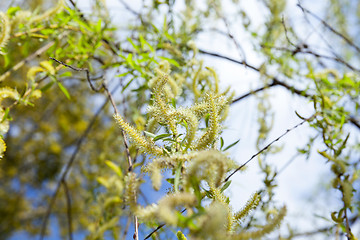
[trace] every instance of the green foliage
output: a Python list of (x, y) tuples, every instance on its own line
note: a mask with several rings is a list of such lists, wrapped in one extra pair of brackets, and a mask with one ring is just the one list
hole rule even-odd
[[(283, 146), (273, 144), (302, 123), (291, 129), (268, 145), (277, 109), (272, 103), (268, 89), (278, 86), (312, 104), (313, 117), (307, 118), (296, 111), (298, 117), (309, 124), (314, 134), (296, 154), (315, 161), (319, 155), (327, 161), (324, 165), (331, 174), (331, 188), (339, 192), (338, 209), (327, 209), (328, 215), (323, 218), (334, 222), (325, 233), (334, 238), (345, 234), (350, 239), (356, 239), (352, 228), (359, 220), (359, 128), (360, 70), (355, 67), (358, 62), (358, 41), (350, 30), (351, 18), (344, 13), (351, 8), (351, 2), (329, 1), (329, 15), (322, 19), (299, 4), (299, 8), (310, 26), (309, 16), (322, 25), (329, 31), (320, 36), (328, 46), (327, 37), (339, 45), (339, 49), (330, 46), (324, 54), (307, 41), (287, 17), (289, 1), (264, 0), (260, 3), (264, 12), (262, 23), (252, 22), (251, 14), (240, 1), (207, 0), (203, 6), (197, 1), (147, 1), (139, 12), (127, 5), (126, 1), (120, 1), (125, 10), (136, 18), (126, 26), (114, 22), (104, 0), (90, 2), (90, 13), (86, 13), (72, 1), (58, 1), (49, 8), (45, 1), (30, 1), (18, 6), (0, 4), (8, 8), (0, 12), (0, 213), (0, 238), (7, 238), (22, 231), (30, 235), (43, 237), (48, 233), (49, 217), (57, 220), (62, 237), (85, 232), (87, 239), (123, 239), (148, 233), (153, 228), (157, 229), (149, 235), (154, 239), (176, 238), (181, 239), (264, 239), (276, 230), (284, 220), (288, 208), (279, 206), (276, 196), (280, 171), (268, 158), (280, 152)], [(239, 166), (226, 151), (249, 140), (243, 139), (229, 144), (222, 134), (231, 104), (253, 95), (257, 97), (257, 134), (256, 147), (258, 151), (245, 165)], [(234, 92), (222, 85), (218, 73), (201, 58), (205, 54), (237, 63), (257, 72), (261, 87), (234, 101)], [(240, 210), (234, 210), (232, 199), (227, 192), (235, 181), (229, 179), (255, 157), (257, 157), (263, 187), (253, 194)], [(203, 50), (201, 33), (224, 35), (235, 47), (242, 61)], [(248, 37), (261, 63), (256, 67), (248, 61), (242, 48), (233, 31), (234, 26), (244, 31), (244, 38)], [(290, 231), (279, 230), (279, 237), (295, 238), (296, 222), (289, 222)], [(159, 200), (146, 201), (152, 193), (161, 196)], [(133, 234), (128, 231), (130, 225), (136, 229)], [(177, 2), (186, 3), (178, 10)]]

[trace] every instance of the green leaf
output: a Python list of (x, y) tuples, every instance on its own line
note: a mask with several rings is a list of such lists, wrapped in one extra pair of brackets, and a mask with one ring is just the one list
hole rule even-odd
[(125, 72), (121, 74), (116, 75), (116, 77), (123, 77), (129, 74), (131, 72), (129, 71), (127, 72)]
[(9, 108), (7, 107), (4, 112), (4, 115), (1, 121), (1, 123), (5, 121), (7, 118), (8, 120), (9, 112)]
[(127, 40), (129, 41), (136, 51), (137, 52), (139, 52), (139, 46), (134, 43), (132, 39), (128, 37)]
[(60, 89), (69, 100), (71, 99), (70, 95), (68, 91), (61, 82), (57, 82), (58, 85)]
[(161, 135), (156, 135), (158, 136), (154, 137), (153, 141), (155, 141), (168, 137), (172, 135), (173, 134), (159, 134)]
[(180, 162), (177, 167), (175, 172), (175, 176), (174, 187), (175, 192), (178, 192), (179, 188), (180, 179), (182, 166), (182, 163)]
[(50, 82), (48, 83), (44, 86), (41, 88), (40, 87), (41, 92), (44, 92), (51, 88), (51, 87), (54, 83), (55, 82)]
[(105, 164), (108, 166), (120, 177), (124, 176), (123, 175), (123, 174), (119, 166), (118, 166), (114, 163), (108, 160), (107, 161), (106, 159)]
[(220, 137), (220, 151), (222, 149), (224, 145), (224, 141), (222, 137)]
[(221, 191), (222, 192), (223, 192), (230, 186), (231, 182), (231, 181), (232, 180), (228, 181), (222, 186)]
[(121, 92), (122, 94), (124, 92), (133, 81), (135, 78), (134, 76), (123, 88)]
[(223, 151), (225, 151), (229, 149), (235, 145), (240, 141), (240, 139), (238, 140), (224, 148)]
[(157, 136), (152, 133), (145, 131), (144, 130), (145, 135), (149, 136), (148, 137), (154, 138)]
[(61, 77), (71, 77), (72, 76), (72, 72), (68, 71), (66, 72), (65, 72), (58, 76)]
[(174, 185), (175, 179), (173, 178), (167, 178), (166, 181), (173, 185)]
[(159, 58), (167, 61), (171, 64), (178, 68), (180, 68), (180, 66), (178, 62), (176, 60), (169, 58), (161, 56), (159, 56)]

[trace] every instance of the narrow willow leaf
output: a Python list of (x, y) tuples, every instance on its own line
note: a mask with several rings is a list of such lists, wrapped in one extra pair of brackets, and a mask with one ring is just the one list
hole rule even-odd
[(220, 137), (220, 151), (222, 149), (224, 145), (224, 141), (222, 137)]
[(153, 141), (155, 141), (168, 137), (172, 135), (173, 134), (159, 134), (161, 135), (156, 135), (158, 136), (154, 137)]
[(180, 162), (177, 167), (176, 170), (175, 174), (174, 187), (175, 192), (178, 192), (179, 188), (180, 179), (182, 166), (182, 163)]
[(149, 137), (154, 138), (157, 136), (152, 133), (145, 131), (144, 130), (145, 135), (149, 136)]
[(133, 81), (135, 78), (134, 76), (123, 88), (121, 92), (123, 93), (129, 86)]
[(51, 87), (54, 83), (55, 82), (50, 82), (48, 83), (44, 86), (41, 88), (40, 87), (41, 92), (44, 92), (51, 88)]
[(70, 95), (66, 88), (65, 88), (61, 82), (57, 82), (58, 85), (60, 89), (69, 100), (71, 99)]
[(123, 175), (123, 174), (119, 166), (118, 166), (114, 163), (108, 160), (107, 161), (106, 159), (105, 164), (108, 166), (120, 177), (124, 176)]
[(236, 141), (223, 149), (223, 151), (225, 151), (229, 149), (235, 145), (240, 141), (240, 139)]
[(223, 192), (230, 186), (231, 182), (231, 180), (229, 181), (227, 181), (222, 187), (220, 191)]
[(160, 59), (165, 60), (172, 64), (173, 65), (178, 68), (180, 68), (180, 67), (179, 63), (175, 60), (170, 58), (159, 56)]

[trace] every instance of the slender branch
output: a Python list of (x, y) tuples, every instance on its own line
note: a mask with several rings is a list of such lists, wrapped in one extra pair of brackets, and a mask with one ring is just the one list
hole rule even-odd
[(335, 29), (324, 20), (319, 17), (315, 14), (309, 10), (303, 7), (299, 2), (297, 5), (302, 11), (309, 14), (319, 21), (327, 28), (336, 35), (343, 39), (344, 40), (351, 46), (354, 48), (360, 53), (360, 47), (359, 47), (352, 42), (354, 41), (351, 40), (343, 34), (338, 31)]
[[(309, 98), (313, 98), (313, 95), (309, 94), (304, 90), (300, 90), (293, 87), (284, 82), (279, 80), (277, 77), (273, 77), (265, 73), (263, 73), (266, 77), (272, 78), (273, 82), (273, 83), (269, 84), (254, 91), (259, 92), (263, 90), (264, 90), (268, 87), (279, 86), (281, 86), (300, 96), (306, 97)], [(203, 54), (223, 59), (242, 65), (243, 65), (257, 72), (261, 73), (261, 72), (260, 68), (258, 68), (243, 61), (239, 61), (235, 59), (216, 53), (210, 52), (203, 50), (199, 49), (199, 52)], [(350, 119), (346, 119), (349, 121), (355, 126), (359, 129), (360, 129), (360, 122), (353, 117), (348, 118)], [(250, 92), (239, 97), (239, 100), (235, 99), (232, 103), (238, 102), (239, 101), (251, 95), (253, 91)]]
[(261, 47), (265, 48), (269, 48), (277, 50), (286, 51), (291, 52), (293, 56), (294, 55), (299, 53), (300, 54), (305, 54), (312, 55), (317, 58), (320, 58), (330, 60), (344, 65), (351, 70), (355, 71), (360, 73), (360, 69), (357, 68), (353, 66), (349, 63), (338, 56), (336, 56), (334, 57), (320, 54), (309, 49), (307, 45), (305, 45), (306, 47), (305, 49), (304, 45), (298, 46), (297, 46), (295, 50), (290, 49), (283, 47), (277, 47), (273, 46), (261, 45)]
[(244, 99), (255, 94), (255, 93), (260, 92), (266, 89), (270, 88), (274, 86), (275, 86), (279, 85), (274, 82), (270, 83), (272, 84), (266, 84), (266, 85), (255, 90), (253, 90), (247, 93), (240, 96), (233, 100), (231, 104), (235, 103)]
[(155, 233), (167, 224), (162, 224), (160, 225), (147, 235), (144, 239), (144, 240), (148, 239)]
[[(107, 39), (103, 37), (101, 40), (102, 40), (102, 42), (109, 46), (110, 49), (112, 53), (116, 56), (118, 56), (117, 52), (119, 49)], [(88, 24), (89, 22), (86, 18), (84, 14), (82, 12), (77, 6), (75, 2), (73, 0), (69, 0), (71, 4), (74, 8), (80, 15), (80, 17), (84, 22)]]
[[(147, 235), (144, 239), (144, 240), (148, 239), (155, 233), (167, 224), (162, 224), (160, 225)], [(185, 209), (184, 209), (180, 212), (183, 213), (187, 210)]]
[[(52, 196), (49, 204), (41, 227), (40, 240), (43, 240), (45, 233), (49, 217), (51, 213), (54, 204), (58, 193), (60, 188), (61, 183), (65, 180), (68, 173), (76, 157), (79, 152), (81, 146), (87, 137), (90, 132), (91, 129), (95, 123), (99, 115), (105, 107), (108, 102), (107, 98), (102, 105), (97, 111), (94, 115), (92, 119), (89, 123), (87, 127), (81, 136), (78, 140), (76, 144), (75, 149), (69, 160), (65, 166), (63, 171), (57, 184), (54, 192)], [(119, 84), (111, 91), (115, 92), (120, 86), (120, 84)]]
[(86, 73), (86, 77), (88, 82), (90, 86), (93, 91), (98, 92), (100, 91), (102, 87), (101, 87), (98, 89), (96, 89), (92, 83), (91, 79), (90, 78), (90, 73), (88, 68), (80, 68), (74, 67), (63, 62), (56, 59), (52, 57), (49, 58), (51, 59), (62, 65), (63, 65), (73, 70), (78, 71), (85, 71)]
[[(121, 129), (122, 136), (124, 140), (124, 143), (129, 166), (128, 170), (130, 173), (133, 169), (133, 161), (132, 161), (129, 149), (127, 138), (125, 133), (123, 129)], [(107, 86), (103, 83), (102, 87), (103, 87), (113, 107), (114, 111), (115, 114), (119, 114), (114, 100), (111, 93), (108, 90)], [(134, 216), (134, 220), (135, 230), (133, 237), (133, 239), (137, 240), (139, 239), (138, 234), (138, 220), (136, 216)], [(135, 196), (135, 200), (136, 202), (136, 198)]]
[(71, 199), (69, 190), (65, 179), (63, 179), (62, 182), (64, 189), (66, 198), (67, 206), (67, 210), (68, 226), (68, 230), (69, 240), (71, 240), (73, 239), (72, 234), (72, 222), (71, 205)]
[[(10, 74), (16, 71), (29, 62), (33, 59), (39, 56), (46, 51), (55, 44), (55, 41), (51, 41), (42, 47), (37, 50), (33, 53), (24, 59), (19, 62), (15, 65), (0, 76), (0, 82), (1, 82), (11, 75)], [(58, 37), (61, 38), (61, 36)]]
[(304, 124), (304, 123), (309, 121), (314, 118), (317, 114), (316, 112), (315, 114), (314, 114), (308, 118), (304, 119), (303, 121), (291, 128), (286, 130), (284, 133), (271, 142), (255, 154), (248, 160), (243, 164), (236, 169), (226, 178), (225, 178), (224, 182), (227, 182), (233, 175), (244, 167), (257, 156), (266, 150), (273, 144), (278, 141), (283, 137), (293, 130)]

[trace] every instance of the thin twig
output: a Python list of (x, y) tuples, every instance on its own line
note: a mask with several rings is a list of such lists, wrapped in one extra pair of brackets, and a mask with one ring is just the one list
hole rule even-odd
[[(123, 129), (121, 129), (121, 131), (124, 141), (125, 148), (129, 166), (128, 170), (130, 173), (133, 169), (133, 161), (132, 161), (129, 149), (127, 138), (125, 133)], [(107, 86), (103, 83), (102, 87), (103, 87), (113, 107), (114, 111), (114, 113), (118, 115), (119, 113), (117, 109), (116, 105), (111, 93), (108, 90)], [(133, 239), (138, 240), (138, 220), (136, 216), (134, 216), (134, 220), (135, 230), (133, 237)], [(136, 202), (136, 198), (135, 196), (135, 200)]]
[(344, 40), (351, 46), (354, 48), (360, 53), (360, 47), (354, 44), (354, 42), (347, 37), (346, 36), (335, 29), (324, 20), (319, 17), (315, 14), (309, 10), (303, 7), (299, 2), (297, 5), (302, 11), (307, 13), (309, 14), (319, 21), (327, 28), (336, 35), (343, 39)]
[[(144, 239), (144, 240), (148, 239), (155, 233), (166, 225), (167, 224), (162, 224), (160, 225), (147, 235)], [(186, 210), (186, 208), (182, 210), (181, 213), (184, 213)]]
[[(19, 62), (0, 76), (0, 82), (1, 82), (11, 75), (10, 74), (16, 71), (29, 62), (33, 59), (41, 55), (42, 54), (55, 44), (55, 41), (51, 41), (42, 47), (37, 50), (33, 53), (24, 59)], [(64, 35), (62, 34), (60, 35), (63, 35), (58, 37), (60, 38), (61, 37)]]
[[(62, 181), (65, 180), (68, 173), (79, 151), (81, 146), (85, 140), (91, 129), (95, 123), (99, 114), (100, 114), (105, 107), (108, 102), (107, 98), (102, 105), (97, 111), (94, 115), (92, 119), (89, 123), (87, 127), (81, 136), (78, 140), (76, 144), (75, 149), (69, 160), (65, 166), (64, 167), (64, 171), (63, 171), (57, 184), (54, 192), (52, 196), (49, 204), (41, 227), (40, 240), (43, 240), (45, 233), (48, 221), (49, 218), (58, 193), (61, 185)], [(119, 88), (120, 84), (119, 84), (111, 91), (114, 92)]]
[(167, 224), (162, 224), (160, 225), (147, 235), (144, 239), (144, 240), (148, 239), (155, 233)]
[[(265, 73), (262, 73), (263, 74), (268, 77), (271, 78), (274, 82), (269, 85), (276, 85), (281, 86), (300, 96), (306, 97), (308, 98), (312, 98), (314, 97), (310, 94), (306, 93), (306, 91), (297, 89), (292, 86), (289, 85), (275, 77), (271, 77), (271, 76)], [(220, 54), (207, 51), (200, 49), (199, 50), (200, 53), (219, 58), (223, 59), (242, 65), (246, 66), (251, 69), (257, 72), (261, 73), (260, 68), (258, 68), (243, 61), (242, 62), (237, 60)], [(349, 117), (347, 120), (349, 121), (355, 126), (359, 129), (360, 129), (360, 124), (358, 120), (353, 117)], [(241, 96), (239, 100), (235, 99), (232, 103), (234, 103), (238, 101), (251, 95), (252, 95), (251, 92)], [(257, 90), (258, 92), (266, 89), (266, 85), (260, 89)]]
[[(107, 39), (103, 37), (101, 40), (107, 45), (108, 45), (112, 53), (116, 56), (118, 56), (117, 52), (119, 49)], [(84, 14), (82, 12), (77, 6), (75, 2), (73, 0), (69, 0), (72, 5), (76, 11), (80, 14), (80, 18), (86, 23), (88, 24), (89, 22), (86, 18)]]
[(266, 150), (273, 144), (278, 141), (283, 137), (293, 130), (300, 126), (309, 121), (316, 116), (316, 113), (314, 114), (308, 118), (304, 119), (303, 121), (291, 128), (286, 130), (284, 133), (271, 142), (255, 154), (248, 160), (243, 164), (236, 169), (226, 178), (225, 178), (224, 182), (227, 182), (233, 175), (244, 167), (257, 156)]
[(67, 212), (68, 226), (68, 230), (69, 240), (71, 240), (73, 239), (72, 234), (72, 222), (71, 205), (71, 199), (69, 190), (65, 179), (63, 179), (62, 182), (64, 189), (66, 198), (67, 206)]
[(86, 73), (86, 77), (88, 82), (90, 86), (93, 91), (98, 92), (101, 90), (101, 86), (99, 89), (96, 89), (92, 83), (91, 79), (90, 78), (90, 73), (88, 68), (80, 68), (74, 67), (63, 62), (56, 59), (52, 57), (49, 58), (51, 59), (62, 65), (63, 65), (73, 70), (78, 71), (85, 71)]

